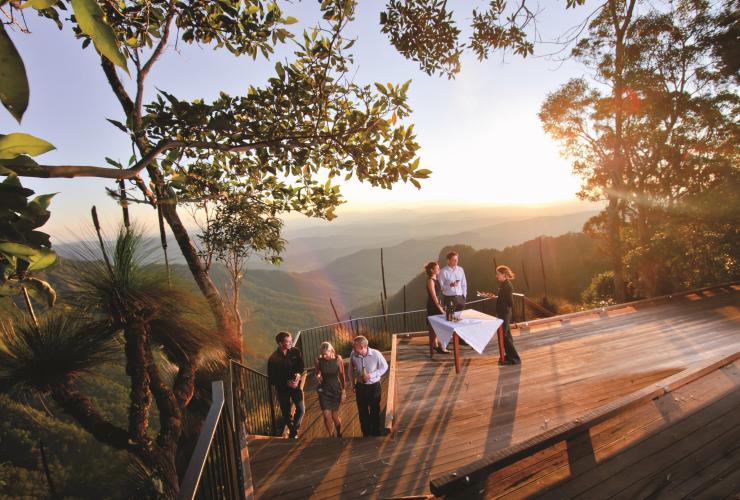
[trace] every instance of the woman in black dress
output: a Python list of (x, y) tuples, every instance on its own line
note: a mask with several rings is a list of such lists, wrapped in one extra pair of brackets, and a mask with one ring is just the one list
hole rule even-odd
[(492, 296), (497, 299), (496, 304), (496, 314), (498, 318), (503, 319), (504, 343), (505, 358), (501, 364), (506, 364), (513, 365), (520, 364), (521, 360), (515, 348), (510, 329), (510, 324), (512, 316), (513, 302), (513, 288), (510, 282), (515, 276), (508, 266), (501, 265), (496, 268), (496, 277), (499, 283), (498, 295)]
[(317, 389), (320, 406), (323, 413), (324, 421), (329, 436), (341, 437), (341, 422), (338, 411), (340, 403), (346, 398), (344, 366), (342, 358), (336, 354), (335, 350), (329, 342), (323, 342), (320, 347), (320, 355), (317, 359), (315, 367), (316, 378), (319, 384)]
[[(427, 317), (442, 314), (445, 312), (440, 300), (442, 296), (441, 286), (438, 281), (437, 276), (440, 272), (439, 263), (430, 260), (425, 266), (425, 270), (427, 275), (426, 286), (427, 296), (428, 296), (426, 305)], [(435, 351), (439, 353), (449, 353), (449, 351), (442, 348), (435, 335)], [(433, 335), (433, 330), (428, 323), (429, 330)]]

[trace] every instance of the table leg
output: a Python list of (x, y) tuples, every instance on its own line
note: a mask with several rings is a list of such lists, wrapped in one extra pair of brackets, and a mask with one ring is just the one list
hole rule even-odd
[(460, 365), (459, 342), (459, 337), (457, 333), (453, 333), (454, 353), (454, 358), (456, 374), (459, 374), (460, 370)]
[(504, 362), (505, 358), (505, 352), (503, 334), (503, 326), (500, 326), (497, 331), (498, 343), (499, 344), (500, 360), (502, 362)]

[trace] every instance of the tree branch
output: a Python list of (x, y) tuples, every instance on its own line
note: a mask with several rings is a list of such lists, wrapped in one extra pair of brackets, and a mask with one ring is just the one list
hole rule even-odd
[(116, 72), (115, 67), (107, 58), (101, 56), (101, 65), (109, 83), (112, 89), (122, 106), (127, 117), (130, 117), (134, 108), (134, 104), (119, 78)]
[(78, 424), (100, 442), (122, 450), (130, 450), (128, 439), (128, 433), (123, 429), (105, 420), (86, 396), (72, 389), (67, 384), (63, 384), (52, 391), (52, 397), (62, 408), (66, 413), (73, 417)]
[[(159, 154), (167, 150), (179, 148), (192, 148), (225, 152), (246, 152), (266, 147), (275, 146), (288, 142), (309, 139), (315, 136), (304, 136), (288, 137), (262, 141), (247, 144), (235, 145), (222, 144), (204, 141), (192, 141), (170, 140), (160, 142), (157, 146), (147, 152), (138, 162), (128, 169), (120, 169), (109, 167), (105, 167), (78, 165), (48, 165), (26, 166), (12, 166), (13, 170), (18, 176), (40, 178), (59, 178), (94, 177), (112, 179), (129, 179), (136, 178), (142, 170), (150, 166)], [(315, 139), (328, 139), (320, 136)]]

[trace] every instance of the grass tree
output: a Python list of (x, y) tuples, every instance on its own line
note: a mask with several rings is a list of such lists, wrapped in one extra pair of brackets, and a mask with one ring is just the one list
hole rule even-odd
[[(0, 342), (0, 388), (3, 392), (30, 391), (48, 395), (83, 428), (103, 444), (129, 452), (145, 471), (150, 494), (166, 498), (172, 497), (178, 492), (177, 453), (184, 427), (185, 412), (195, 392), (196, 371), (211, 363), (223, 362), (227, 341), (210, 325), (202, 324), (204, 304), (179, 285), (168, 285), (165, 273), (157, 266), (147, 264), (140, 234), (134, 229), (123, 228), (108, 259), (103, 257), (98, 249), (90, 259), (73, 266), (69, 274), (72, 308), (40, 316), (38, 325), (28, 322), (4, 325)], [(108, 421), (91, 399), (82, 393), (77, 382), (101, 364), (109, 361), (123, 350), (130, 386), (127, 423)], [(158, 426), (150, 422), (153, 403), (158, 411)]]

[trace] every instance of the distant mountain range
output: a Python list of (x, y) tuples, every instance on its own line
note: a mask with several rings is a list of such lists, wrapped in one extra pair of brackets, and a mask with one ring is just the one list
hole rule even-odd
[[(558, 215), (523, 218), (526, 213), (507, 213), (505, 217), (496, 217), (493, 209), (486, 211), (467, 210), (449, 214), (405, 213), (394, 219), (381, 217), (372, 221), (364, 220), (339, 226), (296, 230), (286, 253), (286, 263), (293, 263), (279, 268), (258, 269), (251, 263), (241, 289), (246, 342), (253, 354), (260, 358), (275, 347), (272, 338), (277, 331), (302, 329), (336, 321), (329, 299), (334, 303), (339, 315), (344, 318), (351, 312), (378, 310), (382, 284), (379, 249), (383, 247), (387, 291), (391, 298), (406, 284), (413, 289), (425, 262), (438, 259), (441, 250), (453, 246), (472, 256), (473, 249), (495, 249), (506, 254), (514, 246), (541, 236), (554, 236), (581, 231), (584, 223), (597, 212), (589, 211)], [(173, 272), (189, 279), (189, 273), (173, 241), (169, 249)], [(226, 281), (222, 269), (215, 265), (212, 274), (215, 281), (223, 288)], [(579, 294), (580, 290), (560, 293), (561, 284), (553, 282), (552, 289), (555, 294), (570, 298)], [(75, 257), (73, 246), (56, 246), (62, 256)], [(401, 306), (391, 299), (391, 310), (400, 310)], [(287, 270), (283, 267), (307, 269), (300, 272)], [(409, 306), (419, 301), (410, 297)], [(331, 255), (341, 255), (330, 260)]]

